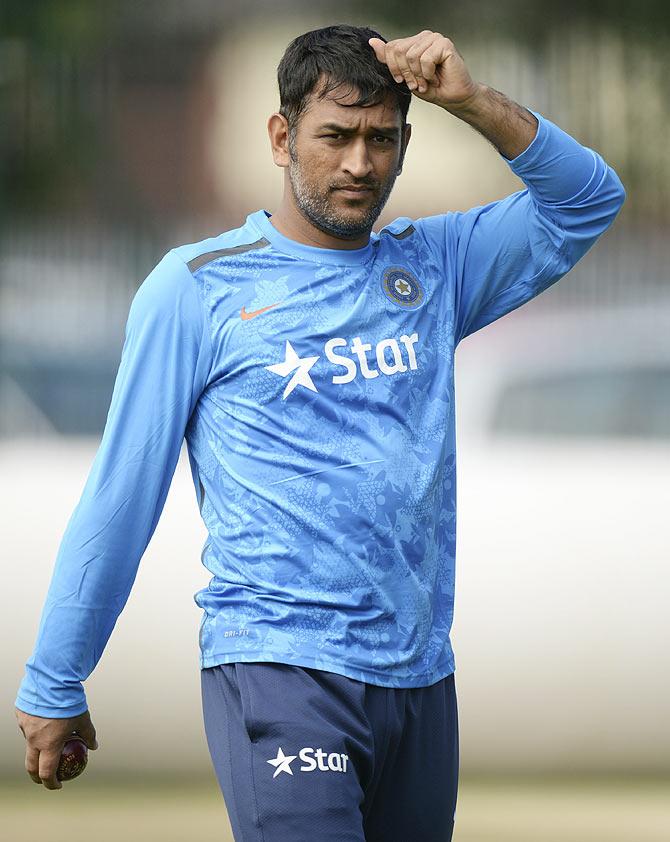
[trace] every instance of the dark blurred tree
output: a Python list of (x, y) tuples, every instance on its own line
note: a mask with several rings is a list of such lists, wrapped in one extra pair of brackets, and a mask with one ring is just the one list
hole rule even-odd
[[(114, 221), (130, 224), (144, 215), (141, 202), (113, 145), (110, 117), (124, 86), (140, 85), (157, 90), (185, 88), (202, 56), (224, 33), (229, 22), (272, 11), (295, 15), (301, 8), (329, 9), (324, 0), (174, 0), (0, 0), (0, 214), (10, 209), (13, 215), (48, 213), (65, 208), (79, 215), (97, 212)], [(638, 39), (648, 39), (650, 50), (663, 51), (670, 33), (670, 2), (666, 0), (541, 0), (474, 0), (438, 3), (433, 0), (366, 0), (365, 4), (344, 0), (333, 19), (366, 18), (368, 22), (384, 21), (383, 33), (414, 32), (418, 27), (434, 29), (459, 38), (502, 36), (532, 45), (540, 52), (556, 29), (603, 26)]]
[(4, 116), (0, 133), (0, 162), (5, 210), (10, 207), (13, 214), (52, 210), (69, 202), (85, 201), (85, 186), (94, 174), (101, 137), (101, 113), (106, 104), (98, 93), (104, 88), (105, 58), (109, 48), (109, 21), (103, 5), (85, 0), (3, 0), (0, 10), (0, 50), (5, 71), (0, 80), (0, 100)]
[[(0, 213), (10, 208), (13, 216), (28, 214), (33, 217), (59, 210), (129, 226), (140, 224), (148, 215), (114, 144), (113, 122), (122, 95), (135, 86), (177, 93), (188, 85), (194, 66), (217, 36), (216, 28), (204, 32), (192, 27), (168, 27), (170, 4), (116, 0), (1, 0), (0, 9), (0, 81), (0, 107), (4, 116), (0, 123), (0, 164), (1, 192)], [(184, 13), (191, 4), (181, 3)]]
[(670, 33), (670, 3), (666, 0), (543, 0), (475, 0), (437, 3), (431, 0), (366, 0), (365, 13), (371, 17), (378, 17), (409, 31), (415, 31), (420, 21), (420, 27), (442, 32), (448, 36), (450, 31), (463, 35), (500, 35), (540, 46), (552, 31), (566, 26), (599, 25), (637, 37), (646, 37), (652, 40)]

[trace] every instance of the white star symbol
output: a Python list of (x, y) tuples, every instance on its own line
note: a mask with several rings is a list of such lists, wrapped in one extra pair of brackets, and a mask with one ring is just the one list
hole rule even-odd
[(273, 775), (273, 779), (282, 771), (287, 772), (293, 776), (293, 773), (290, 764), (296, 757), (296, 755), (292, 756), (288, 756), (284, 755), (282, 748), (279, 746), (277, 757), (266, 761), (268, 763), (276, 767)]
[(283, 362), (270, 365), (265, 367), (268, 370), (283, 377), (287, 376), (291, 371), (295, 370), (293, 376), (288, 382), (282, 396), (284, 400), (294, 389), (297, 385), (301, 385), (315, 392), (318, 391), (311, 378), (309, 370), (319, 358), (318, 356), (309, 357), (301, 359), (296, 353), (288, 340), (286, 340), (285, 359)]

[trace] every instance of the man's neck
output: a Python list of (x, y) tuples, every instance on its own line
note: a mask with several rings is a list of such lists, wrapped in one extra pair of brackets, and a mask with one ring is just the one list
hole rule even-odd
[(326, 233), (310, 223), (285, 196), (278, 210), (272, 214), (270, 222), (282, 235), (299, 243), (319, 248), (353, 250), (365, 247), (369, 243), (370, 232), (353, 239), (340, 238)]

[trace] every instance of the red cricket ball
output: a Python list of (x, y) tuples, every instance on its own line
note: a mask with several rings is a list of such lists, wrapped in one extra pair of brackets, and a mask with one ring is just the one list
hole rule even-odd
[(61, 756), (57, 770), (57, 779), (61, 781), (66, 781), (74, 779), (82, 773), (87, 765), (88, 755), (88, 750), (86, 745), (80, 738), (74, 737), (66, 741), (61, 752)]

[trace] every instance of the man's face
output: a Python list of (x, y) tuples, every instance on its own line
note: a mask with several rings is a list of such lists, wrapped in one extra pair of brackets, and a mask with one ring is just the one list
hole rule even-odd
[(330, 235), (346, 239), (359, 237), (369, 232), (387, 201), (399, 171), (402, 159), (402, 121), (400, 112), (392, 97), (377, 105), (362, 107), (347, 104), (356, 101), (356, 93), (342, 97), (341, 89), (336, 91), (322, 99), (312, 96), (306, 110), (289, 136), (289, 158), (288, 173), (296, 204), (303, 216), (318, 229)]

